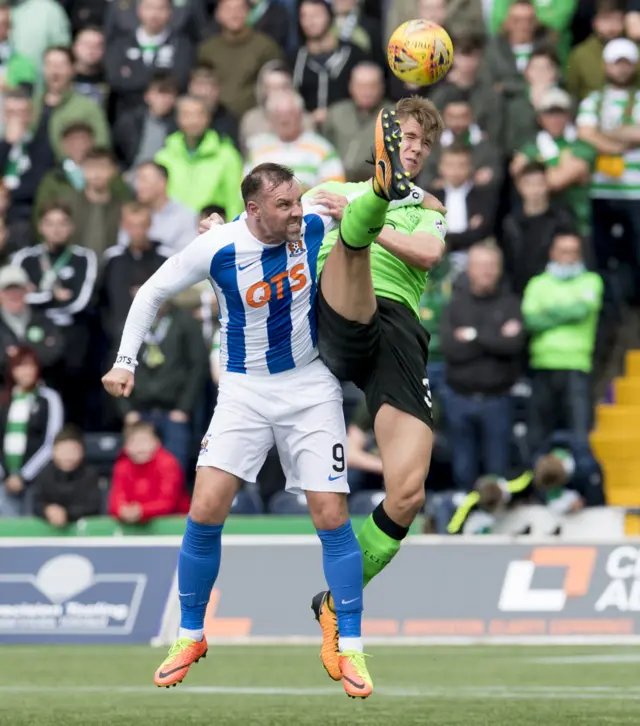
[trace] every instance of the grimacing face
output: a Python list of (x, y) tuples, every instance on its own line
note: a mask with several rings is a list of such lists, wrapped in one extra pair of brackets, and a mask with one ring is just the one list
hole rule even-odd
[(423, 133), (420, 125), (417, 120), (410, 116), (399, 121), (400, 128), (403, 133), (400, 154), (401, 160), (403, 167), (410, 175), (412, 179), (418, 176), (422, 170), (430, 153), (431, 147), (423, 138)]
[(273, 189), (265, 188), (255, 201), (250, 201), (247, 205), (247, 211), (258, 223), (264, 242), (272, 242), (285, 241), (296, 242), (300, 239), (303, 215), (301, 198), (302, 194), (298, 181), (284, 182)]

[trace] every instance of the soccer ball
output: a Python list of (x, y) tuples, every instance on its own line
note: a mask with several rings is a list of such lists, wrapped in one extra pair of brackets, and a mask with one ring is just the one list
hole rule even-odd
[(405, 83), (426, 86), (437, 82), (443, 78), (451, 68), (453, 57), (453, 47), (451, 39), (446, 30), (437, 24), (426, 20), (417, 19), (405, 22), (394, 31), (388, 44), (388, 63), (393, 73)]

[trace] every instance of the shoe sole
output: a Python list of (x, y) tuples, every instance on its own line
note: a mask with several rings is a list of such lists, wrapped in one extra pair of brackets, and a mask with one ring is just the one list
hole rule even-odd
[[(314, 613), (314, 616), (316, 620), (320, 625), (323, 637), (323, 646), (324, 648), (325, 630), (320, 621), (320, 609), (321, 609), (325, 593), (323, 592), (318, 594), (312, 599), (311, 608)], [(321, 662), (328, 676), (334, 681), (341, 681), (342, 675), (334, 677), (326, 665), (322, 656), (322, 650), (321, 648), (320, 656)], [(339, 672), (339, 668), (336, 668), (337, 672)]]
[(187, 666), (187, 671), (181, 679), (174, 682), (170, 684), (154, 684), (160, 688), (167, 688), (175, 687), (185, 679), (188, 674), (188, 670), (192, 665), (197, 664), (202, 659), (207, 657), (208, 648), (204, 653)]
[[(403, 169), (399, 155), (399, 151), (401, 140), (401, 132), (395, 116), (395, 111), (382, 109), (379, 114), (376, 125), (375, 137), (376, 159), (375, 177), (380, 188), (389, 199), (399, 198), (408, 194), (413, 185), (409, 180), (407, 172)], [(394, 189), (396, 182), (400, 188), (404, 183), (405, 189)]]

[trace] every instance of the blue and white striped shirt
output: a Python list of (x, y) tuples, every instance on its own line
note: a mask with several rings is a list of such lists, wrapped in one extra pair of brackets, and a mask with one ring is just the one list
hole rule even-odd
[(305, 209), (300, 240), (295, 243), (288, 242), (277, 245), (265, 245), (251, 234), (244, 219), (213, 227), (169, 260), (141, 287), (132, 304), (124, 329), (116, 366), (135, 371), (137, 354), (163, 301), (199, 282), (209, 279), (217, 296), (220, 310), (221, 351), (220, 358), (222, 371), (259, 375), (275, 374), (308, 364), (317, 357), (317, 329), (315, 305), (317, 290), (317, 257), (324, 235), (336, 225), (334, 220), (318, 213), (317, 208)]

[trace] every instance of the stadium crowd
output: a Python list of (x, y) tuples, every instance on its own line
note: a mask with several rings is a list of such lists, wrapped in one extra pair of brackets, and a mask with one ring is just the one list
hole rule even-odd
[[(568, 512), (604, 503), (600, 470), (588, 447), (595, 401), (607, 398), (610, 380), (620, 371), (624, 349), (639, 345), (637, 309), (640, 272), (640, 101), (639, 80), (640, 4), (639, 0), (199, 0), (20, 0), (0, 7), (0, 361), (7, 375), (0, 407), (1, 442), (0, 517), (36, 514), (56, 526), (105, 511), (128, 523), (185, 511), (195, 452), (214, 405), (218, 371), (215, 297), (206, 286), (189, 290), (162, 308), (141, 353), (133, 397), (112, 402), (102, 391), (99, 377), (112, 363), (132, 296), (166, 258), (196, 237), (199, 218), (215, 212), (230, 220), (243, 209), (238, 187), (245, 169), (268, 160), (291, 166), (306, 189), (330, 180), (367, 180), (374, 121), (380, 108), (410, 94), (428, 95), (442, 113), (445, 129), (417, 183), (447, 206), (447, 257), (429, 276), (420, 318), (431, 335), (429, 377), (438, 436), (428, 486), (430, 491), (478, 491), (488, 512), (503, 505), (505, 488), (495, 484), (535, 466), (544, 501), (562, 499)], [(427, 89), (405, 86), (386, 69), (386, 41), (397, 24), (419, 16), (447, 27), (455, 47), (453, 68), (443, 81)], [(346, 386), (351, 490), (380, 491), (382, 468), (369, 418), (356, 390)], [(284, 511), (295, 506), (276, 495), (283, 479), (275, 456), (266, 463), (251, 505)], [(115, 462), (106, 494), (91, 464), (109, 442)]]

